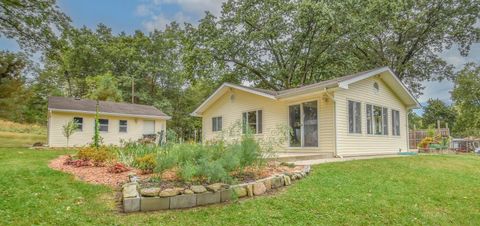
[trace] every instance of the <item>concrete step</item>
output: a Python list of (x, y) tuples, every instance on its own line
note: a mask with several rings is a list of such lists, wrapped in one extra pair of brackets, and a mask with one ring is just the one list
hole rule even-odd
[(273, 160), (283, 162), (294, 162), (298, 161), (315, 160), (320, 159), (333, 158), (334, 156), (332, 152), (280, 152), (276, 154), (277, 155), (267, 157), (268, 160)]

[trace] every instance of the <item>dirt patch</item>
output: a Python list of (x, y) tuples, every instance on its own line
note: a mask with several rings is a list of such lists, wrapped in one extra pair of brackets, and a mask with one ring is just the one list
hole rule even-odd
[(144, 179), (149, 177), (149, 175), (140, 175), (140, 171), (135, 169), (130, 169), (130, 171), (119, 173), (112, 173), (108, 172), (108, 167), (102, 166), (103, 167), (87, 166), (77, 167), (70, 165), (64, 165), (64, 163), (68, 157), (68, 155), (63, 155), (51, 161), (48, 166), (53, 169), (69, 173), (74, 175), (78, 179), (89, 183), (106, 185), (112, 187), (117, 187), (124, 183), (128, 181), (128, 174), (131, 172), (135, 172), (140, 178)]

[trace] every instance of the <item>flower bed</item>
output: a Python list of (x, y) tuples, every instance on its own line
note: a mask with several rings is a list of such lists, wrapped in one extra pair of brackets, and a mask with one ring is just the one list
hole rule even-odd
[(310, 170), (310, 166), (304, 166), (300, 171), (277, 174), (261, 179), (245, 183), (230, 185), (222, 183), (216, 183), (205, 185), (191, 185), (187, 188), (183, 187), (161, 188), (162, 187), (144, 187), (139, 183), (136, 175), (130, 174), (130, 182), (122, 186), (123, 206), (124, 212), (152, 211), (156, 210), (177, 209), (227, 202), (233, 199), (263, 195), (266, 192), (281, 187), (290, 185), (295, 180), (299, 180), (309, 174)]

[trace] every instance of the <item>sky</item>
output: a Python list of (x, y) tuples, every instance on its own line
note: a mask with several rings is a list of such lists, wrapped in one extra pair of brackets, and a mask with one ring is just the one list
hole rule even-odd
[[(198, 24), (198, 20), (203, 17), (205, 11), (209, 11), (214, 15), (219, 15), (221, 11), (221, 0), (57, 0), (57, 4), (72, 20), (73, 24), (77, 27), (86, 26), (93, 29), (101, 22), (112, 28), (114, 33), (118, 33), (123, 31), (130, 34), (137, 30), (148, 32), (157, 29), (163, 29), (166, 25), (172, 21), (176, 21), (180, 23), (187, 22), (194, 24)], [(450, 93), (453, 87), (453, 83), (449, 81), (443, 81), (441, 82), (424, 82), (425, 89), (422, 96), (419, 97), (419, 102), (423, 104), (430, 98), (437, 98), (451, 104)], [(465, 63), (472, 62), (480, 63), (480, 43), (472, 45), (470, 53), (467, 57), (460, 56), (459, 51), (453, 48), (440, 54), (449, 63), (454, 65), (457, 70), (461, 69)], [(19, 51), (18, 46), (14, 40), (9, 40), (4, 38), (0, 38), (0, 49), (14, 51)], [(422, 110), (416, 111), (421, 114)]]

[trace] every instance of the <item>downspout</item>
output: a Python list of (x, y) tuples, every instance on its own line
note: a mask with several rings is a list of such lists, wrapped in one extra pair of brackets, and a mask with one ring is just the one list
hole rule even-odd
[(337, 151), (337, 133), (336, 118), (337, 120), (336, 113), (336, 102), (333, 96), (332, 96), (328, 93), (327, 88), (324, 88), (324, 91), (329, 98), (333, 101), (333, 111), (334, 121), (333, 119), (334, 127), (334, 157), (339, 157), (343, 159), (343, 156), (339, 155)]

